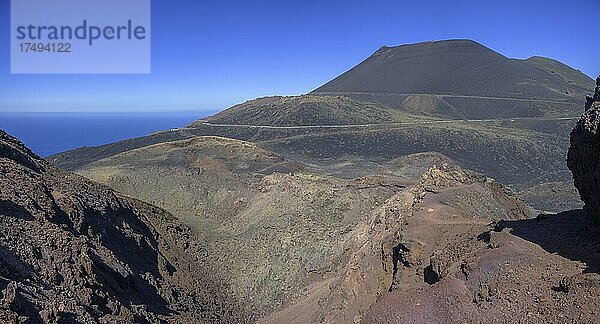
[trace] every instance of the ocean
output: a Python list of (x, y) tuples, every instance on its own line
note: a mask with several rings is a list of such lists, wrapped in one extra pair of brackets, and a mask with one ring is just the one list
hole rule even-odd
[(166, 130), (185, 126), (195, 120), (212, 114), (212, 112), (193, 112), (185, 111), (186, 112), (102, 113), (14, 113), (10, 112), (0, 113), (0, 128), (20, 140), (37, 154), (44, 157), (57, 153), (86, 146), (96, 146), (126, 139), (143, 136), (159, 130)]

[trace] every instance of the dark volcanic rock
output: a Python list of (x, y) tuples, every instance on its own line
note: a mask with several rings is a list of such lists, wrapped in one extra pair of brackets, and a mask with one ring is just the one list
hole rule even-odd
[(571, 133), (571, 145), (568, 154), (568, 166), (573, 174), (574, 183), (580, 194), (581, 198), (585, 204), (584, 208), (590, 217), (592, 224), (597, 227), (600, 226), (600, 195), (597, 194), (600, 192), (600, 76), (596, 80), (596, 87), (594, 97), (587, 96), (586, 110)]
[(14, 138), (2, 131), (0, 131), (0, 158), (5, 158), (10, 159), (35, 171), (42, 171), (42, 166), (38, 161), (41, 159), (34, 154), (26, 147), (20, 142)]
[[(455, 94), (481, 96), (548, 99), (569, 100), (569, 96), (564, 91), (571, 93), (579, 93), (579, 99), (585, 92), (585, 87), (591, 80), (582, 73), (554, 60), (539, 57), (522, 60), (511, 59), (472, 40), (457, 39), (427, 42), (390, 47), (383, 47), (358, 65), (317, 89), (312, 93), (328, 93), (351, 92), (389, 94), (436, 94), (440, 95)], [(530, 78), (546, 80), (550, 83), (540, 83), (522, 82)], [(563, 78), (568, 75), (568, 79), (575, 81), (576, 87)]]
[(203, 246), (171, 215), (156, 207), (118, 195), (108, 188), (67, 172), (62, 172), (35, 155), (19, 141), (0, 130), (0, 323), (31, 322), (35, 323), (76, 322), (88, 323), (125, 322), (142, 322), (146, 323), (215, 321), (222, 322), (233, 320), (233, 310), (227, 308), (231, 303), (220, 296), (220, 286), (209, 275), (203, 264)]

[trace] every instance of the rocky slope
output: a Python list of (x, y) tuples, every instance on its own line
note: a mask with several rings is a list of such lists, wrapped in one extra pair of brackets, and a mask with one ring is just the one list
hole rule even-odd
[(456, 166), (449, 158), (434, 152), (399, 158), (357, 179), (312, 175), (309, 166), (271, 152), (256, 144), (217, 137), (199, 137), (194, 139), (156, 145), (130, 151), (93, 163), (77, 172), (110, 185), (125, 193), (154, 203), (178, 215), (209, 243), (208, 261), (236, 299), (258, 312), (254, 314), (260, 323), (300, 323), (397, 322), (398, 316), (417, 322), (477, 322), (492, 318), (497, 322), (540, 321), (593, 321), (597, 304), (599, 244), (588, 236), (576, 233), (586, 233), (579, 211), (535, 218), (531, 209), (496, 181)]
[[(259, 321), (263, 323), (279, 323), (283, 322), (300, 323), (356, 323), (366, 319), (370, 309), (391, 292), (400, 291), (413, 291), (418, 287), (436, 283), (453, 271), (461, 267), (463, 256), (486, 245), (476, 237), (486, 231), (491, 221), (502, 219), (525, 219), (531, 216), (527, 206), (506, 192), (504, 188), (490, 179), (461, 169), (446, 163), (439, 166), (432, 166), (419, 179), (406, 189), (389, 198), (369, 215), (369, 219), (354, 231), (354, 236), (361, 238), (349, 255), (345, 267), (341, 270), (338, 278), (313, 285), (296, 302), (285, 309)], [(406, 307), (402, 303), (388, 306), (393, 309)]]
[[(362, 323), (398, 323), (398, 320), (415, 323), (598, 323), (600, 277), (599, 273), (600, 245), (586, 226), (585, 217), (579, 210), (552, 215), (542, 215), (530, 220), (502, 221), (478, 236), (479, 242), (470, 241), (470, 249), (461, 250), (461, 262), (447, 268), (444, 261), (438, 262), (437, 253), (431, 254), (432, 269), (440, 268), (445, 275), (433, 284), (421, 283), (411, 286), (399, 285), (400, 288), (381, 297), (362, 318)], [(411, 282), (410, 272), (415, 270), (413, 265), (404, 272), (409, 276), (401, 283)]]
[(313, 174), (314, 166), (278, 154), (254, 143), (208, 135), (147, 146), (101, 159), (78, 170), (80, 174), (113, 187), (124, 194), (158, 205), (169, 212), (113, 193), (110, 189), (53, 168), (10, 137), (3, 135), (1, 150), (2, 177), (0, 214), (6, 226), (0, 227), (2, 301), (0, 316), (7, 321), (30, 320), (93, 322), (135, 321), (166, 322), (353, 323), (440, 322), (595, 322), (600, 301), (600, 242), (589, 231), (580, 211), (534, 217), (531, 209), (497, 181), (455, 165), (449, 157), (433, 152), (399, 157), (354, 179)]
[(406, 180), (375, 177), (352, 180), (312, 174), (305, 171), (307, 166), (264, 149), (258, 145), (237, 140), (215, 137), (198, 137), (194, 139), (156, 145), (134, 150), (95, 162), (78, 171), (82, 175), (106, 184), (126, 194), (155, 204), (177, 215), (206, 241), (211, 267), (230, 288), (229, 292), (249, 308), (256, 310), (257, 315), (264, 315), (288, 303), (305, 287), (321, 280), (336, 277), (339, 268), (345, 263), (345, 255), (351, 243), (357, 240), (352, 231), (366, 220), (371, 210), (405, 186)]
[(580, 89), (577, 94), (573, 93), (575, 95), (579, 95), (582, 89), (584, 92), (591, 84), (590, 77), (578, 70), (576, 70), (565, 64), (556, 60), (549, 58), (538, 56), (534, 56), (524, 60), (529, 64), (555, 75), (560, 78), (562, 78), (564, 82), (572, 85)]
[(411, 116), (371, 103), (361, 103), (346, 97), (339, 96), (335, 97), (303, 95), (304, 96), (280, 97), (267, 97), (248, 101), (242, 104), (237, 105), (217, 114), (195, 122), (192, 126), (207, 122), (218, 124), (282, 126), (305, 126), (382, 124), (413, 120), (417, 116)]
[(531, 218), (527, 207), (506, 193), (502, 186), (490, 180), (446, 164), (427, 170), (416, 184), (392, 197), (371, 214), (371, 222), (356, 232), (363, 244), (353, 252), (339, 278), (313, 285), (290, 306), (258, 321), (262, 323), (451, 323), (584, 322), (595, 323), (598, 319), (600, 279), (600, 243), (587, 227), (583, 213), (574, 211)]
[(590, 216), (591, 220), (596, 227), (600, 226), (600, 197), (598, 193), (600, 189), (600, 103), (600, 76), (596, 81), (596, 88), (593, 96), (588, 96), (585, 111), (581, 118), (571, 133), (571, 144), (568, 155), (568, 167), (572, 171), (575, 185), (585, 205), (584, 209)]
[(156, 323), (166, 321), (221, 321), (243, 316), (234, 307), (235, 303), (223, 294), (221, 284), (214, 279), (204, 263), (205, 248), (183, 224), (163, 210), (133, 199), (121, 197), (108, 188), (89, 181), (79, 176), (60, 171), (39, 158), (15, 139), (0, 130), (0, 288), (2, 295), (0, 306), (0, 321), (7, 323), (34, 322), (54, 323), (59, 322), (145, 322)]

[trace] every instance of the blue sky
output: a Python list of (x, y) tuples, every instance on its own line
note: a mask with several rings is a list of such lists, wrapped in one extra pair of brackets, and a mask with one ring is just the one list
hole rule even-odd
[(534, 55), (553, 57), (594, 77), (600, 73), (600, 65), (597, 59), (600, 43), (595, 40), (597, 17), (600, 11), (596, 0), (500, 1), (337, 1), (309, 0), (248, 1), (152, 0), (152, 73), (148, 75), (11, 75), (9, 53), (9, 0), (0, 0), (0, 62), (0, 111), (143, 111), (208, 110), (223, 109), (235, 103), (265, 95), (290, 95), (308, 92), (357, 64), (383, 45), (389, 46), (432, 40), (459, 38), (473, 39), (509, 57), (524, 58)]

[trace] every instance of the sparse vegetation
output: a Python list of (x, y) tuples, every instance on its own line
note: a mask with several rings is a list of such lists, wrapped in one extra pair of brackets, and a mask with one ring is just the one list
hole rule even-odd
[[(534, 210), (517, 197), (525, 198), (536, 210), (553, 212), (580, 207), (565, 164), (568, 134), (581, 108), (581, 99), (589, 80), (585, 75), (557, 62), (542, 58), (513, 60), (472, 41), (459, 40), (383, 48), (356, 67), (308, 95), (289, 97), (268, 97), (249, 101), (182, 128), (94, 148), (81, 149), (50, 157), (50, 161), (130, 196), (154, 204), (179, 218), (191, 231), (185, 233), (204, 245), (185, 249), (202, 256), (202, 268), (209, 266), (207, 277), (222, 284), (213, 286), (228, 298), (231, 321), (259, 321), (263, 323), (364, 322), (457, 322), (497, 320), (503, 322), (595, 322), (599, 303), (597, 297), (600, 243), (592, 240), (578, 210), (534, 218)], [(25, 165), (30, 162), (27, 154), (14, 161)]]

